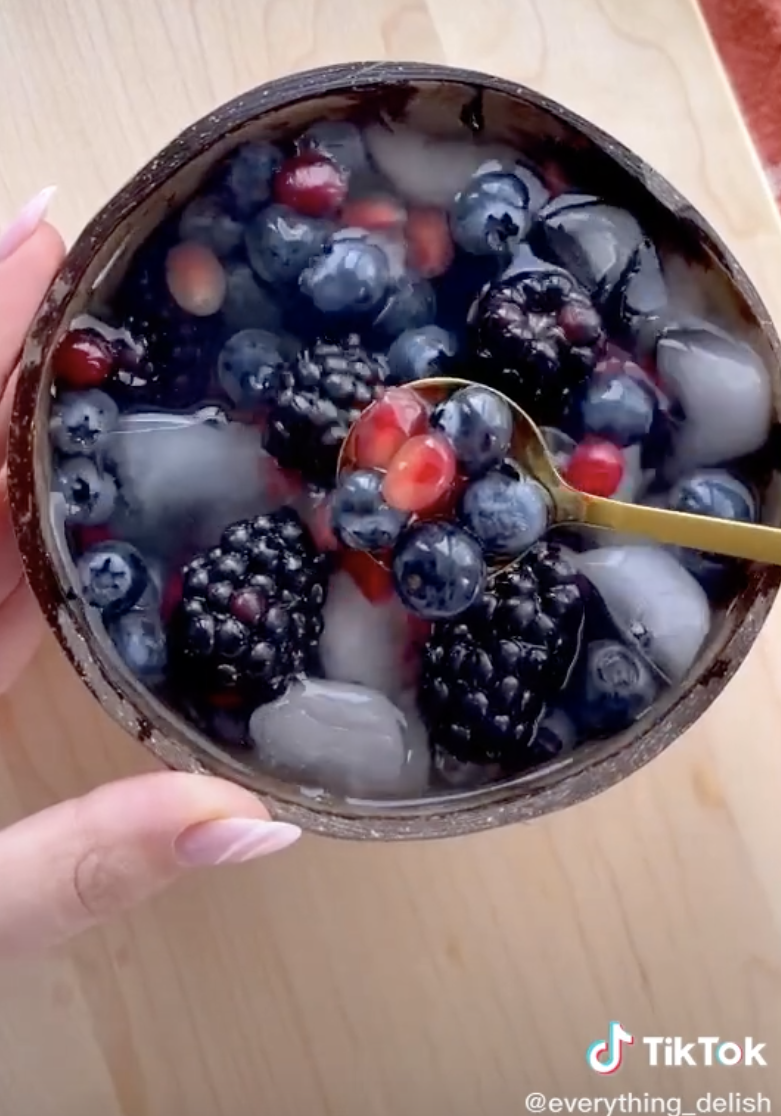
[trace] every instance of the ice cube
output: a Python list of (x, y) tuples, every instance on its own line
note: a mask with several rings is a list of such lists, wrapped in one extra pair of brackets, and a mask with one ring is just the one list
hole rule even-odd
[(430, 136), (403, 125), (372, 124), (364, 131), (364, 138), (370, 153), (380, 171), (406, 200), (415, 204), (448, 207), (476, 171), (487, 161), (496, 160), (506, 163), (515, 161), (517, 155), (511, 148), (501, 145), (485, 145), (472, 138), (446, 139)]
[(710, 625), (710, 609), (706, 595), (700, 585), (671, 553), (661, 548), (645, 545), (630, 546), (612, 545), (573, 555), (575, 565), (595, 587), (623, 638), (635, 646), (671, 681), (678, 681), (687, 673), (706, 639)]
[(235, 422), (181, 421), (179, 416), (127, 416), (109, 439), (107, 452), (119, 479), (120, 500), (111, 525), (119, 536), (164, 559), (184, 551), (215, 545), (224, 527), (239, 519), (273, 510), (281, 504), (277, 464), (262, 449), (258, 430)]
[(292, 780), (300, 784), (322, 788), (334, 794), (365, 798), (417, 796), (426, 788), (429, 768), (418, 748), (411, 748), (405, 738), (408, 718), (382, 694), (362, 686), (307, 678), (294, 684), (282, 698), (256, 709), (250, 720), (250, 734), (263, 766), (278, 777)]
[(556, 198), (542, 209), (529, 237), (534, 251), (569, 271), (585, 288), (594, 299), (601, 303), (607, 299), (626, 269), (644, 238), (637, 220), (626, 210), (602, 203), (588, 195), (572, 194)]
[(410, 626), (408, 614), (394, 594), (389, 600), (374, 604), (367, 599), (347, 572), (338, 572), (332, 577), (324, 612), (324, 627), (320, 643), (320, 654), (324, 673), (328, 679), (364, 685), (396, 701), (404, 688), (407, 677), (406, 651), (409, 639)]
[(659, 340), (656, 351), (657, 368), (664, 390), (679, 401), (686, 418), (674, 436), (673, 454), (664, 471), (671, 479), (698, 467), (725, 463), (754, 452), (762, 446), (768, 437), (772, 415), (772, 399), (770, 377), (761, 359), (751, 347), (705, 322), (700, 325), (668, 330)]

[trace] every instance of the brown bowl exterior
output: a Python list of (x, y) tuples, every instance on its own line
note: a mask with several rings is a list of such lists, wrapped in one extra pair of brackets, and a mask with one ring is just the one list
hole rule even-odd
[[(720, 272), (738, 302), (741, 314), (773, 375), (776, 416), (781, 413), (780, 342), (754, 286), (714, 230), (682, 195), (631, 151), (587, 121), (528, 88), (487, 75), (443, 66), (411, 63), (369, 62), (316, 69), (274, 81), (237, 98), (190, 127), (147, 164), (94, 218), (71, 249), (34, 322), (24, 352), (13, 416), (8, 463), (13, 521), (27, 577), (49, 625), (80, 677), (112, 718), (172, 769), (219, 774), (258, 792), (275, 817), (327, 836), (368, 840), (388, 840), (450, 837), (523, 821), (581, 802), (621, 781), (663, 751), (707, 709), (743, 661), (768, 614), (781, 581), (781, 568), (753, 567), (687, 681), (630, 730), (504, 785), (412, 803), (391, 803), (375, 809), (337, 800), (314, 802), (286, 785), (233, 761), (159, 701), (99, 647), (55, 548), (48, 514), (49, 452), (46, 430), (51, 394), (51, 354), (74, 316), (83, 311), (104, 273), (142, 240), (163, 214), (188, 196), (211, 164), (250, 134), (282, 135), (317, 118), (384, 114), (443, 131), (465, 126), (499, 140), (532, 145), (539, 157), (548, 152), (579, 163), (579, 184), (595, 190), (612, 181), (625, 204), (653, 227), (673, 229), (677, 245)], [(770, 486), (765, 521), (781, 523), (778, 477)]]

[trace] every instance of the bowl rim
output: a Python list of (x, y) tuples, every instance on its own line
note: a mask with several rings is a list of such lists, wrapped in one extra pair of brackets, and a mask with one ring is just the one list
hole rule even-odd
[(196, 756), (184, 733), (173, 741), (157, 730), (132, 693), (140, 688), (113, 675), (104, 658), (91, 652), (92, 635), (74, 594), (61, 583), (46, 546), (42, 522), (45, 508), (35, 499), (37, 424), (28, 420), (36, 405), (43, 369), (58, 337), (66, 308), (95, 254), (128, 217), (195, 158), (226, 137), (270, 112), (323, 96), (435, 83), (472, 87), (478, 97), (484, 91), (500, 94), (540, 110), (582, 135), (637, 180), (668, 210), (690, 225), (748, 304), (778, 364), (781, 342), (755, 286), (718, 233), (683, 194), (628, 147), (590, 121), (552, 99), (517, 82), (473, 70), (439, 64), (377, 60), (319, 67), (274, 79), (229, 100), (179, 133), (122, 186), (88, 223), (70, 249), (33, 322), (22, 355), (9, 439), (8, 478), (12, 519), (27, 579), (56, 639), (82, 680), (111, 716), (169, 768), (222, 775), (256, 792), (274, 817), (322, 835), (367, 840), (431, 839), (456, 836), (530, 820), (588, 799), (618, 783), (656, 757), (693, 725), (726, 686), (751, 648), (771, 608), (781, 582), (781, 566), (752, 569), (751, 582), (729, 606), (733, 628), (716, 657), (635, 738), (607, 753), (532, 786), (502, 798), (501, 786), (493, 789), (493, 800), (447, 808), (439, 814), (434, 806), (414, 814), (356, 814), (287, 799), (243, 782), (229, 763)]

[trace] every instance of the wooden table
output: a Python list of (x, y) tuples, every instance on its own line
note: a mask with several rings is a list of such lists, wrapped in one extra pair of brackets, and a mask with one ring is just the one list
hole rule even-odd
[[(191, 878), (154, 905), (38, 963), (0, 976), (0, 1112), (5, 1116), (401, 1116), (511, 1116), (525, 1111), (525, 1094), (608, 1096), (643, 1092), (681, 1098), (684, 1113), (705, 1093), (781, 1096), (781, 733), (781, 615), (777, 612), (749, 662), (697, 728), (648, 769), (596, 801), (531, 826), (440, 844), (370, 847), (307, 839), (280, 858)], [(183, 126), (236, 92), (279, 74), (331, 61), (386, 57), (452, 62), (517, 78), (572, 106), (634, 147), (701, 206), (745, 264), (777, 318), (781, 318), (781, 228), (724, 77), (693, 0), (116, 0), (4, 0), (0, 8), (0, 220), (5, 221), (30, 194), (52, 181), (61, 186), (53, 215), (69, 239), (128, 175)], [(50, 643), (0, 712), (2, 821), (152, 764), (105, 718)], [(650, 1069), (639, 1035), (765, 1041), (768, 1067)], [(584, 1052), (614, 1018), (638, 1037), (619, 1075), (602, 1079), (587, 1068)]]

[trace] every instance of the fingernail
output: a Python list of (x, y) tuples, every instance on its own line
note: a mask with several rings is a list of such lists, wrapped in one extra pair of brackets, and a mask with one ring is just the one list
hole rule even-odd
[(0, 262), (14, 254), (21, 246), (35, 231), (44, 219), (52, 198), (56, 191), (56, 186), (51, 186), (42, 190), (26, 203), (13, 221), (0, 235)]
[(175, 852), (179, 861), (186, 866), (211, 866), (230, 863), (239, 863), (279, 851), (294, 843), (301, 835), (301, 831), (297, 826), (281, 822), (239, 818), (230, 818), (212, 821), (193, 826), (183, 832), (175, 841)]

